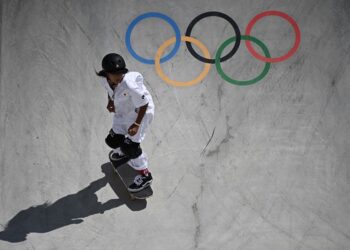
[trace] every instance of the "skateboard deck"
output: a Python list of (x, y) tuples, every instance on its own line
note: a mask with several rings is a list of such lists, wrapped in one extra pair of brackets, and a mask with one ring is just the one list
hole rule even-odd
[[(153, 195), (153, 191), (151, 187), (152, 186), (149, 186), (140, 191), (136, 192), (129, 192), (128, 187), (134, 182), (134, 178), (139, 174), (138, 171), (137, 171), (127, 164), (124, 164), (117, 167), (113, 164), (113, 160), (110, 159), (110, 156), (109, 158), (112, 166), (114, 170), (121, 180), (125, 187), (131, 199), (145, 199)], [(111, 153), (110, 151), (109, 155), (109, 157)]]

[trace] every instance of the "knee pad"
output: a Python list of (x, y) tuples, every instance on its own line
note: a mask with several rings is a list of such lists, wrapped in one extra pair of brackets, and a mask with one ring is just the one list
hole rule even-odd
[(132, 159), (136, 158), (142, 154), (142, 150), (140, 146), (140, 143), (133, 142), (131, 139), (127, 138), (125, 138), (120, 148), (122, 152), (126, 155), (131, 159)]
[(125, 138), (125, 136), (121, 134), (117, 134), (111, 129), (109, 132), (109, 133), (105, 140), (106, 144), (110, 147), (114, 149), (120, 147), (123, 142)]

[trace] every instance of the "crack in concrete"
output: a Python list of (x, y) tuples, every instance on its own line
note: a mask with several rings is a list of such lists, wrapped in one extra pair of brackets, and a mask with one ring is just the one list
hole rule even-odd
[(192, 211), (194, 216), (196, 228), (195, 226), (194, 240), (194, 245), (196, 250), (198, 247), (199, 241), (201, 234), (201, 227), (199, 211), (198, 207), (198, 203), (199, 197), (201, 197), (203, 193), (204, 186), (203, 185), (203, 169), (204, 165), (203, 163), (199, 165), (201, 176), (200, 174), (201, 183), (200, 187), (200, 191), (197, 195), (195, 199), (195, 201), (192, 206)]
[(207, 143), (203, 150), (202, 149), (201, 155), (203, 155), (205, 150), (211, 141), (214, 135), (216, 127), (215, 126), (212, 132), (212, 134)]
[(231, 139), (235, 138), (230, 134), (230, 130), (232, 129), (232, 126), (229, 125), (229, 116), (226, 116), (226, 123), (227, 127), (225, 137), (220, 141), (219, 145), (216, 146), (216, 148), (210, 151), (205, 155), (208, 157), (209, 157), (215, 154), (217, 155), (219, 152), (222, 145), (228, 143)]
[(192, 209), (195, 219), (196, 225), (195, 236), (194, 234), (195, 249), (199, 248), (198, 247), (198, 244), (199, 238), (201, 231), (200, 223), (199, 218), (197, 202), (196, 202), (192, 205)]
[(187, 173), (187, 171), (180, 179), (177, 184), (173, 190), (167, 198), (167, 199), (171, 198), (171, 197), (176, 191), (179, 185), (183, 180), (185, 176)]

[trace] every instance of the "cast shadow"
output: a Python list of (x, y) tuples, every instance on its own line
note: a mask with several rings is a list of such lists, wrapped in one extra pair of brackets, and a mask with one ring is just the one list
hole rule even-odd
[(147, 201), (146, 199), (142, 200), (131, 200), (128, 192), (126, 188), (122, 182), (119, 177), (114, 171), (113, 167), (110, 162), (106, 163), (101, 166), (101, 171), (104, 173), (108, 183), (114, 192), (117, 196), (130, 210), (135, 211), (139, 211), (145, 209), (147, 205)]
[[(107, 211), (125, 204), (131, 211), (138, 211), (146, 208), (147, 203), (146, 200), (130, 200), (129, 195), (122, 183), (115, 173), (110, 163), (105, 163), (100, 167), (105, 176), (92, 182), (88, 186), (76, 193), (67, 195), (52, 203), (47, 202), (43, 204), (25, 209), (16, 214), (12, 219), (10, 219), (2, 232), (0, 232), (0, 240), (11, 242), (18, 242), (25, 241), (29, 233), (46, 233), (65, 226), (82, 223), (86, 217), (97, 214), (102, 214)], [(99, 202), (95, 193), (108, 183), (111, 187), (119, 199), (111, 199), (104, 203)]]

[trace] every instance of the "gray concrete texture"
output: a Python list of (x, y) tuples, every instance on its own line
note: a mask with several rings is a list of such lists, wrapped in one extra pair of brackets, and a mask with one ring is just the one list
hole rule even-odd
[[(0, 158), (0, 249), (158, 249), (327, 250), (350, 249), (350, 103), (349, 99), (350, 5), (349, 0), (297, 0), (135, 1), (83, 1), (1, 0)], [(299, 25), (302, 37), (300, 47), (292, 57), (280, 63), (273, 63), (267, 76), (257, 83), (249, 86), (233, 85), (223, 80), (213, 66), (204, 80), (196, 85), (179, 88), (165, 83), (157, 74), (153, 65), (143, 64), (131, 56), (125, 45), (125, 32), (131, 21), (139, 15), (151, 11), (161, 12), (171, 17), (178, 25), (182, 35), (193, 18), (204, 12), (213, 10), (225, 13), (236, 21), (243, 34), (248, 23), (255, 15), (267, 10), (280, 10), (292, 16)], [(156, 104), (155, 119), (142, 145), (149, 157), (154, 180), (154, 196), (146, 201), (130, 201), (120, 182), (110, 169), (107, 156), (109, 149), (104, 140), (111, 126), (112, 116), (106, 109), (106, 94), (93, 71), (101, 69), (101, 58), (109, 52), (117, 52), (124, 56), (129, 69), (141, 72)], [(269, 16), (260, 20), (253, 28), (252, 35), (265, 43), (273, 57), (281, 56), (290, 49), (295, 38), (291, 25), (281, 17)], [(166, 22), (154, 18), (141, 21), (132, 32), (132, 43), (136, 52), (145, 57), (153, 58), (159, 46), (175, 34)], [(212, 56), (223, 41), (235, 34), (226, 20), (211, 16), (196, 24), (191, 35), (207, 46)], [(181, 47), (174, 58), (162, 64), (162, 68), (170, 78), (182, 81), (194, 79), (203, 68), (203, 63), (193, 58), (182, 41)], [(238, 80), (252, 79), (262, 71), (264, 63), (251, 56), (243, 41), (237, 53), (222, 65), (227, 74)]]

